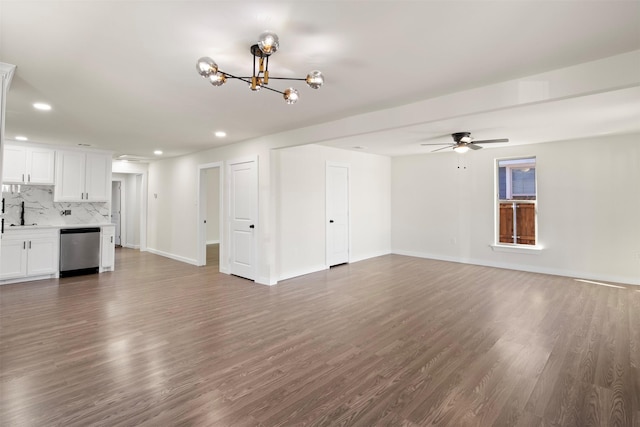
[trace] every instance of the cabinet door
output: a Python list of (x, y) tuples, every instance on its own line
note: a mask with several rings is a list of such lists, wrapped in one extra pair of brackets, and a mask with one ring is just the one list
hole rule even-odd
[(40, 238), (32, 238), (27, 241), (27, 275), (39, 275), (52, 274), (58, 272), (58, 239), (54, 237), (42, 237)]
[(111, 159), (110, 155), (89, 153), (86, 156), (86, 179), (85, 198), (91, 201), (108, 201), (110, 196), (111, 184)]
[(27, 182), (33, 184), (41, 184), (54, 185), (54, 166), (55, 152), (56, 151), (44, 148), (30, 148), (27, 152)]
[(21, 146), (5, 145), (3, 157), (3, 182), (8, 184), (15, 183), (23, 183), (26, 178), (26, 148)]
[(75, 202), (85, 201), (85, 153), (81, 152), (67, 151), (58, 151), (56, 159), (55, 175), (54, 202), (68, 201)]
[(109, 269), (113, 270), (115, 259), (115, 227), (111, 226), (102, 227), (101, 258), (101, 267), (104, 269)]
[(22, 239), (13, 239), (5, 237), (2, 240), (2, 256), (0, 262), (0, 279), (8, 279), (24, 277), (27, 273), (27, 258), (26, 241)]

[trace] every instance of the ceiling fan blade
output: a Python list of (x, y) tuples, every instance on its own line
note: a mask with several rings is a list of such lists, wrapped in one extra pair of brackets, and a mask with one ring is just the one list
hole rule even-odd
[(422, 143), (419, 145), (426, 146), (442, 145), (446, 145), (451, 146), (451, 144), (449, 143)]
[(421, 141), (431, 141), (435, 140), (444, 139), (450, 140), (451, 137), (450, 134), (443, 134), (445, 135), (434, 136), (426, 138), (421, 139)]
[(509, 139), (505, 138), (501, 139), (497, 139), (485, 140), (474, 140), (473, 143), (476, 144), (496, 143), (504, 143), (509, 142)]
[(478, 150), (483, 148), (482, 146), (476, 145), (475, 141), (474, 143), (470, 143), (466, 144), (467, 147), (473, 150)]
[(449, 146), (444, 147), (434, 150), (430, 151), (432, 152), (435, 152), (443, 150), (449, 148), (454, 147), (451, 145), (447, 145)]

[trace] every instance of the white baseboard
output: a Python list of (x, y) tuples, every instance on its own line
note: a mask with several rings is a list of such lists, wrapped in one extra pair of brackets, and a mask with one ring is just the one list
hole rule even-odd
[(640, 279), (620, 276), (596, 274), (589, 272), (558, 269), (536, 266), (479, 260), (438, 255), (434, 254), (410, 251), (394, 250), (391, 252), (395, 254), (430, 259), (491, 267), (545, 274), (574, 278), (616, 283), (640, 286)]
[(206, 243), (207, 245), (214, 244), (219, 244), (220, 242), (220, 240), (207, 240)]
[(277, 282), (276, 280), (271, 280), (270, 278), (264, 277), (260, 277), (253, 281), (257, 284), (265, 285), (268, 286), (272, 286), (278, 283)]
[(140, 249), (140, 245), (136, 245), (124, 244), (121, 246), (124, 248), (134, 249), (138, 250)]
[(351, 257), (349, 261), (350, 263), (355, 262), (362, 261), (368, 259), (377, 257), (392, 254), (391, 250), (386, 250), (384, 251), (378, 251), (360, 255), (355, 257)]
[(329, 268), (324, 264), (322, 265), (317, 265), (315, 266), (293, 271), (282, 273), (274, 284), (278, 283), (277, 282), (309, 274), (314, 273), (320, 271), (326, 270)]
[(197, 260), (184, 257), (177, 255), (172, 254), (155, 249), (147, 247), (147, 251), (151, 253), (172, 259), (182, 262), (197, 266)]
[[(325, 264), (317, 265), (298, 270), (282, 273), (274, 284), (281, 281), (305, 275), (329, 269), (329, 267)], [(353, 263), (380, 256), (387, 255), (391, 253), (390, 249), (389, 251), (379, 251), (353, 257), (349, 258), (349, 263)]]

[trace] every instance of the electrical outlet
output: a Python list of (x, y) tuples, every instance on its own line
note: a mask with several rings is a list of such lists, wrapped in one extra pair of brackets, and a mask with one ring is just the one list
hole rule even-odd
[(64, 215), (66, 216), (71, 215), (71, 210), (64, 210)]

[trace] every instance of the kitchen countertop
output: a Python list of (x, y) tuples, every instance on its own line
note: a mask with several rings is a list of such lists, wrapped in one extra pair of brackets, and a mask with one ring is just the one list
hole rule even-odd
[(5, 232), (10, 231), (20, 231), (42, 229), (62, 229), (83, 228), (113, 226), (113, 223), (102, 223), (80, 224), (69, 224), (47, 225), (35, 225), (15, 226), (7, 225), (5, 222)]

